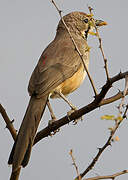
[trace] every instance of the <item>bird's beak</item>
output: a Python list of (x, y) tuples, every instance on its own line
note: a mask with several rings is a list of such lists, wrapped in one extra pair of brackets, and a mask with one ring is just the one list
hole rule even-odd
[[(96, 28), (107, 25), (107, 22), (106, 22), (102, 20), (95, 20), (95, 25), (98, 27)], [(89, 34), (94, 36), (95, 35), (96, 36), (98, 34), (93, 31), (94, 29), (94, 25), (92, 26), (91, 27), (88, 33), (89, 33)]]
[(95, 20), (95, 23), (97, 27), (103, 26), (108, 24), (106, 23), (108, 22), (106, 22), (102, 20)]
[[(102, 20), (95, 20), (95, 24), (97, 28), (103, 26), (107, 25), (107, 22), (106, 22)], [(94, 32), (95, 27), (93, 22), (91, 22), (90, 25), (90, 29), (88, 33), (91, 35), (96, 36), (98, 35), (96, 34), (98, 33)]]

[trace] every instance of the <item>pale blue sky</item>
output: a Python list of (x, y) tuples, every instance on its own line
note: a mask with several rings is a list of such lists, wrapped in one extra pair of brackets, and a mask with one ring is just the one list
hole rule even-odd
[[(0, 83), (0, 101), (7, 111), (10, 118), (15, 120), (14, 126), (18, 129), (22, 120), (28, 103), (29, 97), (27, 91), (27, 87), (30, 76), (43, 50), (53, 39), (55, 35), (57, 24), (59, 20), (59, 16), (56, 10), (49, 0), (21, 0), (0, 0)], [(108, 127), (112, 126), (113, 122), (104, 121), (100, 120), (100, 117), (105, 114), (113, 114), (117, 115), (118, 112), (116, 107), (119, 103), (119, 101), (111, 105), (108, 105), (86, 115), (83, 122), (79, 122), (77, 126), (67, 125), (61, 129), (61, 131), (52, 138), (49, 137), (41, 141), (33, 149), (31, 159), (29, 165), (24, 169), (22, 171), (20, 179), (40, 180), (44, 179), (51, 180), (49, 179), (58, 180), (72, 179), (75, 177), (76, 173), (70, 157), (68, 153), (71, 148), (74, 150), (74, 155), (80, 171), (81, 173), (96, 154), (97, 148), (102, 146), (105, 142), (109, 134)], [(92, 6), (95, 10), (95, 17), (104, 20), (108, 22), (108, 26), (101, 28), (100, 32), (103, 42), (105, 54), (108, 60), (110, 76), (117, 74), (120, 70), (127, 71), (128, 67), (127, 51), (128, 31), (128, 23), (127, 19), (128, 15), (128, 1), (116, 0), (111, 1), (111, 0), (104, 1), (98, 0), (56, 0), (57, 3), (62, 10), (66, 14), (72, 11), (79, 11), (88, 12), (87, 4)], [(100, 175), (105, 175), (117, 172), (128, 168), (127, 158), (128, 146), (127, 135), (128, 137), (128, 123), (126, 119), (119, 129), (116, 134), (120, 137), (120, 141), (115, 143), (104, 152), (94, 169), (89, 175), (94, 176), (98, 173)], [(92, 47), (90, 59), (90, 72), (94, 80), (96, 86), (98, 90), (106, 81), (102, 57), (98, 47), (99, 45), (97, 39), (94, 37), (90, 37), (88, 44)], [(3, 180), (9, 179), (11, 168), (7, 166), (8, 157), (12, 147), (13, 141), (7, 129), (4, 129), (5, 124), (1, 116), (0, 118), (0, 135), (1, 139), (0, 158), (0, 173)], [(81, 107), (89, 103), (93, 98), (93, 92), (87, 77), (82, 86), (75, 92), (68, 97), (76, 106)], [(66, 114), (69, 108), (62, 100), (52, 100), (53, 109), (58, 118)], [(46, 126), (50, 117), (46, 109), (46, 112), (40, 125), (40, 128)], [(123, 89), (124, 81), (114, 85), (113, 92), (117, 92), (118, 89)], [(123, 175), (116, 179), (118, 180), (126, 180), (128, 175)]]

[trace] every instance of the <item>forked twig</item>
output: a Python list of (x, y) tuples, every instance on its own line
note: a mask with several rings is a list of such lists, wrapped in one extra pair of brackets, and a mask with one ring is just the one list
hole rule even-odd
[[(110, 135), (107, 141), (102, 148), (98, 148), (98, 152), (90, 164), (83, 172), (83, 173), (80, 174), (81, 178), (85, 176), (94, 166), (98, 160), (101, 155), (108, 146), (111, 145), (112, 140), (115, 133), (119, 127), (120, 125), (126, 117), (126, 114), (128, 109), (128, 105), (127, 104), (126, 109), (123, 115), (120, 120), (116, 120), (115, 123), (115, 125), (112, 129), (111, 127)], [(128, 87), (128, 81), (127, 83), (128, 77), (126, 74), (125, 79), (126, 81), (125, 86), (124, 93), (123, 91), (124, 96), (126, 95)], [(78, 179), (78, 177), (75, 178)], [(107, 177), (106, 179), (108, 179)]]
[(84, 179), (85, 180), (96, 180), (103, 179), (101, 180), (106, 179), (112, 179), (113, 180), (117, 177), (124, 174), (128, 173), (128, 170), (123, 170), (123, 171), (116, 173), (112, 175), (100, 176), (93, 177)]
[(75, 48), (75, 49), (79, 55), (83, 64), (85, 70), (87, 74), (93, 89), (95, 95), (96, 97), (97, 93), (94, 83), (88, 70), (84, 61), (83, 56), (79, 50), (79, 49), (76, 43), (71, 34), (69, 29), (64, 20), (62, 16), (62, 11), (59, 9), (54, 0), (51, 0), (51, 1), (57, 10), (63, 23), (65, 27), (68, 32), (71, 39)]
[[(107, 141), (102, 148), (98, 148), (98, 152), (88, 167), (81, 173), (80, 174), (81, 178), (83, 178), (94, 166), (97, 162), (99, 158), (106, 148), (111, 145), (112, 140), (115, 133), (118, 128), (123, 120), (119, 121), (115, 124), (115, 127), (113, 127), (110, 133), (110, 135)], [(78, 177), (75, 178), (78, 179)]]

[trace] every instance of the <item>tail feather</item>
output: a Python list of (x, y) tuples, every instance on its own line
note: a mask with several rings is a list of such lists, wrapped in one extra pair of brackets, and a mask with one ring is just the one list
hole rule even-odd
[(9, 157), (8, 163), (10, 166), (13, 162), (13, 156), (14, 154), (17, 141), (17, 137), (14, 143)]
[(24, 167), (27, 166), (28, 162), (30, 158), (31, 151), (33, 143), (29, 143), (27, 149), (26, 153), (25, 154), (24, 158), (21, 165)]
[(34, 140), (35, 135), (40, 121), (46, 105), (47, 100), (47, 96), (44, 97), (40, 99), (33, 97), (31, 97), (31, 98), (23, 120), (17, 137), (12, 149), (8, 162), (8, 164), (12, 164), (12, 171), (14, 172), (18, 170), (21, 165), (24, 167), (27, 165), (30, 157), (32, 147)]

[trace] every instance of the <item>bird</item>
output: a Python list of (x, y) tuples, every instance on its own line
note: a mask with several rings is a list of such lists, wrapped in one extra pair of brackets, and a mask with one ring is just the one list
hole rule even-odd
[[(16, 172), (21, 166), (24, 167), (28, 164), (37, 129), (42, 117), (49, 98), (56, 98), (61, 97), (67, 99), (64, 97), (76, 90), (81, 84), (86, 76), (86, 72), (84, 68), (83, 64), (79, 55), (75, 48), (68, 31), (63, 22), (61, 18), (57, 27), (56, 34), (54, 39), (46, 48), (41, 55), (37, 64), (31, 76), (28, 87), (28, 90), (30, 97), (29, 103), (17, 136), (16, 141), (15, 141), (9, 157), (8, 164), (12, 164), (12, 174)], [(89, 15), (83, 12), (74, 11), (62, 17), (69, 30), (79, 50), (83, 57), (85, 65), (88, 69), (89, 61), (89, 47), (87, 43), (87, 39), (88, 35), (92, 30), (94, 26)], [(99, 20), (95, 20), (96, 27), (106, 25), (106, 22)]]

